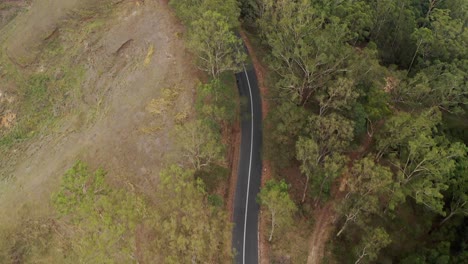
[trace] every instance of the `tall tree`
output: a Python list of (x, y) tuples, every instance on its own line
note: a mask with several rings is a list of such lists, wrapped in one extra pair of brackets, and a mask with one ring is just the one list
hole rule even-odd
[(318, 152), (320, 157), (322, 158), (329, 154), (333, 152), (345, 150), (349, 145), (353, 137), (353, 133), (354, 123), (342, 116), (336, 113), (331, 113), (330, 115), (322, 116), (311, 115), (310, 122), (309, 126), (311, 138), (314, 138), (318, 146)]
[(468, 55), (466, 47), (468, 44), (468, 33), (466, 30), (466, 17), (464, 22), (462, 19), (452, 18), (450, 15), (450, 10), (434, 8), (430, 15), (430, 22), (433, 33), (433, 38), (431, 54), (434, 57), (442, 61), (447, 62), (453, 61), (455, 59), (466, 59)]
[(370, 33), (370, 39), (376, 43), (380, 52), (380, 56), (385, 64), (395, 64), (407, 69), (411, 61), (415, 48), (414, 40), (410, 37), (416, 26), (416, 16), (412, 4), (412, 0), (403, 0), (399, 1), (385, 0), (369, 0), (369, 5), (373, 11), (373, 26)]
[(268, 147), (267, 149), (270, 160), (274, 161), (275, 166), (282, 167), (286, 167), (294, 158), (296, 154), (295, 148), (296, 142), (300, 136), (306, 135), (308, 120), (308, 113), (303, 107), (299, 107), (293, 103), (286, 101), (276, 107), (272, 108), (266, 121), (268, 127), (270, 132), (266, 134)]
[(189, 34), (189, 45), (198, 57), (198, 67), (202, 70), (207, 72), (214, 78), (218, 78), (221, 73), (230, 70), (234, 71), (240, 69), (246, 58), (242, 44), (242, 42), (230, 29), (228, 18), (214, 11), (207, 11), (202, 14), (201, 18), (193, 22), (191, 30)]
[(223, 159), (223, 145), (219, 143), (220, 140), (218, 136), (207, 123), (201, 120), (194, 120), (175, 127), (175, 142), (183, 152), (183, 156), (187, 159), (195, 170), (198, 170), (213, 163), (222, 163)]
[(363, 263), (366, 259), (368, 262), (376, 260), (378, 256), (380, 250), (388, 246), (391, 242), (390, 236), (387, 233), (384, 228), (374, 228), (368, 231), (367, 231), (362, 240), (362, 241), (358, 247), (357, 254), (357, 259), (354, 264)]
[(218, 13), (227, 18), (227, 22), (230, 28), (235, 28), (239, 26), (239, 21), (240, 11), (239, 2), (236, 0), (204, 0), (201, 6), (200, 6), (202, 10), (207, 11), (205, 10), (210, 10)]
[(306, 180), (303, 191), (302, 202), (305, 201), (310, 178), (314, 177), (314, 184), (318, 189), (319, 198), (326, 183), (338, 175), (344, 163), (344, 159), (340, 154), (349, 144), (353, 137), (353, 123), (340, 115), (332, 112), (330, 115), (322, 116), (311, 116), (309, 127), (310, 131), (309, 135), (300, 137), (296, 143), (296, 157), (301, 163), (301, 172), (306, 176)]
[(444, 196), (444, 198), (449, 200), (448, 205), (446, 203), (445, 214), (445, 218), (442, 220), (441, 225), (443, 224), (456, 215), (461, 215), (468, 216), (468, 177), (465, 176), (468, 175), (468, 157), (466, 156), (457, 160), (457, 168), (453, 172), (450, 178), (449, 184), (450, 184), (449, 188)]
[(293, 220), (293, 215), (297, 209), (294, 203), (289, 196), (288, 191), (288, 185), (283, 181), (269, 180), (261, 190), (259, 194), (258, 199), (261, 205), (265, 207), (268, 211), (270, 215), (270, 219), (271, 225), (270, 232), (268, 240), (272, 241), (275, 230), (280, 231), (292, 224)]
[(317, 93), (316, 98), (319, 103), (319, 116), (323, 116), (329, 109), (340, 110), (349, 110), (355, 101), (359, 94), (354, 90), (354, 84), (352, 80), (343, 78), (339, 78), (338, 80), (329, 86)]
[(333, 15), (338, 17), (343, 20), (343, 24), (348, 27), (349, 36), (347, 38), (350, 43), (355, 44), (361, 41), (366, 41), (370, 36), (370, 32), (372, 27), (374, 11), (366, 1), (361, 1), (346, 1), (336, 2), (324, 1), (328, 5), (330, 5), (330, 13)]
[(270, 66), (281, 78), (277, 85), (289, 99), (299, 105), (306, 104), (317, 90), (325, 86), (336, 75), (346, 73), (350, 68), (349, 63), (353, 54), (351, 48), (346, 45), (345, 41), (348, 29), (335, 17), (326, 18), (320, 11), (314, 9), (309, 1), (305, 0), (295, 1), (278, 1), (264, 0), (264, 11), (258, 22), (263, 37), (271, 50)]
[(202, 0), (170, 0), (169, 3), (175, 10), (179, 18), (187, 25), (189, 25), (194, 21), (199, 18), (203, 10), (200, 9), (200, 6), (206, 1)]
[(60, 228), (59, 232), (62, 236), (62, 248), (65, 259), (69, 259), (81, 263), (109, 263), (122, 262), (131, 263), (135, 261), (136, 250), (135, 245), (135, 229), (149, 213), (145, 201), (139, 196), (132, 192), (112, 188), (105, 183), (105, 172), (100, 169), (94, 172), (90, 171), (84, 162), (78, 162), (64, 175), (60, 190), (53, 197), (53, 203), (60, 216), (58, 223)]
[(442, 117), (440, 112), (438, 109), (430, 108), (432, 109), (427, 109), (418, 114), (418, 113), (411, 114), (404, 112), (398, 112), (387, 120), (386, 121), (384, 126), (380, 132), (376, 135), (377, 143), (376, 141), (377, 157), (378, 159), (385, 155), (395, 151), (401, 146), (406, 144), (413, 138), (420, 134), (431, 135), (433, 130), (435, 130), (435, 126), (440, 123)]
[(337, 236), (340, 236), (350, 223), (353, 222), (362, 225), (362, 222), (365, 217), (378, 212), (380, 203), (379, 200), (381, 196), (389, 192), (393, 182), (392, 177), (392, 173), (389, 168), (378, 165), (370, 158), (367, 157), (360, 160), (354, 164), (350, 171), (347, 182), (347, 186), (349, 190), (342, 204), (339, 209), (344, 216), (344, 222), (340, 230), (338, 231)]
[(395, 191), (397, 201), (392, 201), (395, 203), (400, 199), (408, 195), (414, 198), (416, 202), (424, 205), (436, 212), (440, 214), (444, 214), (443, 209), (444, 206), (443, 193), (448, 187), (450, 174), (455, 170), (456, 166), (455, 160), (466, 156), (467, 150), (466, 146), (460, 143), (448, 143), (445, 139), (440, 137), (434, 138), (430, 135), (421, 134), (410, 140), (407, 145), (403, 146), (399, 149), (394, 158), (392, 156), (393, 165), (399, 170), (398, 175), (398, 187)]
[(393, 208), (396, 204), (405, 200), (407, 196), (411, 196), (419, 203), (424, 205), (438, 213), (443, 213), (443, 197), (442, 192), (448, 188), (448, 178), (456, 166), (455, 159), (460, 158), (466, 155), (465, 145), (458, 143), (450, 143), (442, 136), (435, 136), (436, 125), (440, 123), (441, 118), (440, 111), (433, 108), (426, 110), (415, 116), (402, 112), (390, 118), (385, 124), (384, 128), (377, 138), (377, 150), (379, 150), (377, 157), (387, 156), (398, 171), (396, 181), (398, 183), (394, 192), (394, 198), (389, 205)]
[(302, 175), (305, 175), (306, 179), (304, 186), (302, 198), (302, 202), (305, 201), (310, 179), (312, 178), (312, 184), (318, 201), (324, 191), (324, 189), (329, 187), (330, 183), (343, 172), (345, 161), (345, 157), (336, 153), (325, 156), (320, 155), (319, 147), (315, 140), (310, 138), (300, 137), (296, 145), (296, 157), (301, 163), (300, 167)]

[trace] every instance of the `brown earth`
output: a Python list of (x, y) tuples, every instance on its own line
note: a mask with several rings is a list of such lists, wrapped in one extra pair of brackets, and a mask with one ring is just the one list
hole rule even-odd
[(231, 221), (233, 221), (234, 201), (235, 197), (235, 193), (237, 185), (238, 169), (240, 154), (241, 135), (240, 130), (240, 124), (239, 120), (236, 120), (234, 125), (232, 126), (229, 137), (230, 137), (230, 144), (228, 144), (229, 149), (228, 158), (228, 165), (231, 172), (229, 179), (226, 201), (226, 208), (228, 212), (228, 216)]
[[(34, 139), (16, 146), (1, 156), (0, 175), (6, 176), (12, 180), (0, 182), (0, 214), (13, 221), (20, 210), (26, 206), (38, 214), (47, 214), (50, 195), (57, 186), (61, 175), (79, 158), (94, 167), (103, 166), (109, 173), (111, 181), (117, 184), (129, 184), (141, 191), (151, 194), (159, 171), (167, 164), (175, 161), (177, 156), (171, 141), (170, 131), (174, 123), (174, 117), (193, 103), (193, 95), (198, 73), (192, 65), (190, 54), (185, 51), (184, 42), (181, 36), (183, 29), (164, 1), (133, 1), (119, 1), (116, 13), (100, 31), (96, 32), (92, 42), (85, 38), (82, 43), (76, 43), (82, 51), (76, 63), (84, 63), (85, 75), (81, 88), (83, 95), (76, 108), (55, 125), (47, 129), (52, 133), (42, 133)], [(68, 0), (36, 0), (28, 12), (21, 14), (13, 21), (24, 35), (18, 38), (16, 34), (6, 40), (6, 51), (25, 68), (32, 68), (28, 63), (35, 63), (40, 50), (37, 44), (55, 28), (59, 27), (69, 9), (78, 10), (88, 1)], [(163, 115), (150, 114), (145, 108), (152, 98), (159, 98), (163, 88), (177, 89), (179, 95)], [(40, 66), (47, 71), (54, 68), (52, 64)]]

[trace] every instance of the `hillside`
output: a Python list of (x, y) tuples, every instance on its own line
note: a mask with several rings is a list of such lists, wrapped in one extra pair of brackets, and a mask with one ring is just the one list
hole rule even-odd
[[(181, 149), (174, 144), (174, 126), (193, 118), (195, 88), (201, 75), (193, 65), (191, 56), (186, 50), (183, 35), (185, 30), (164, 1), (117, 1), (39, 0), (35, 1), (3, 1), (0, 5), (0, 177), (0, 263), (64, 263), (76, 258), (95, 263), (112, 260), (125, 263), (129, 256), (140, 263), (151, 257), (165, 257), (146, 239), (154, 232), (153, 223), (162, 224), (159, 213), (170, 214), (157, 204), (163, 191), (157, 191), (161, 173), (173, 177), (187, 174), (171, 167), (170, 164), (189, 165), (181, 156)], [(96, 226), (86, 221), (74, 222), (86, 205), (84, 196), (89, 198), (96, 207), (84, 215), (91, 220), (95, 212), (98, 219), (105, 214), (111, 219), (127, 219), (124, 207), (109, 201), (128, 201), (129, 205), (136, 207), (127, 212), (138, 219), (137, 231), (133, 228), (118, 233), (111, 231), (109, 235), (128, 236), (122, 244), (103, 240), (89, 240), (90, 234), (108, 227), (99, 222)], [(98, 168), (106, 173), (104, 183), (100, 188), (106, 192), (101, 194), (87, 192), (103, 174), (92, 174)], [(190, 198), (196, 206), (206, 206), (206, 197), (197, 191)], [(82, 189), (76, 189), (81, 200), (72, 201), (71, 184), (82, 184)], [(159, 214), (135, 215), (140, 205)], [(110, 255), (102, 254), (100, 246), (107, 244), (114, 249), (106, 249)], [(109, 228), (120, 228), (123, 223), (110, 221)], [(69, 202), (67, 212), (60, 209), (65, 200)], [(196, 210), (198, 214), (210, 212), (208, 208)], [(194, 181), (181, 176), (180, 181)], [(176, 186), (166, 186), (167, 193)], [(134, 204), (135, 199), (144, 204)]]

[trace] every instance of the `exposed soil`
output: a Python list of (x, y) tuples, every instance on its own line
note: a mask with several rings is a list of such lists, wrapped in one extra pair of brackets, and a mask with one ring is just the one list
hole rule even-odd
[(307, 261), (308, 264), (321, 264), (325, 251), (326, 244), (331, 234), (334, 229), (334, 222), (337, 216), (336, 212), (334, 210), (334, 202), (330, 201), (321, 208), (317, 208), (314, 214), (316, 220), (311, 238), (311, 243), (309, 255)]
[(236, 120), (234, 125), (232, 127), (230, 135), (230, 141), (228, 158), (229, 166), (231, 173), (229, 180), (229, 184), (227, 192), (226, 203), (228, 214), (229, 220), (233, 221), (234, 202), (235, 194), (237, 183), (240, 148), (241, 141), (240, 124), (239, 120)]
[[(82, 49), (80, 61), (85, 63), (85, 80), (82, 86), (83, 98), (75, 111), (67, 116), (57, 125), (50, 129), (52, 133), (46, 133), (30, 142), (14, 148), (1, 159), (6, 161), (0, 170), (0, 174), (8, 174), (12, 180), (0, 185), (0, 214), (9, 217), (13, 220), (18, 210), (25, 205), (34, 205), (30, 208), (40, 214), (49, 212), (47, 201), (57, 186), (61, 175), (78, 159), (82, 159), (93, 167), (103, 166), (109, 173), (111, 182), (118, 184), (130, 184), (138, 190), (151, 194), (160, 169), (177, 158), (171, 140), (170, 133), (175, 115), (191, 105), (198, 72), (192, 64), (192, 58), (185, 50), (184, 42), (181, 37), (183, 29), (164, 1), (132, 1), (120, 1), (118, 11), (107, 26), (100, 32), (94, 42), (77, 43)], [(25, 53), (26, 47), (34, 46), (34, 41), (50, 35), (51, 29), (59, 25), (64, 16), (57, 14), (50, 14), (58, 10), (66, 10), (71, 4), (74, 9), (77, 1), (57, 1), (37, 0), (31, 8), (31, 13), (20, 14), (17, 18), (22, 27), (21, 32), (38, 31), (38, 33), (28, 37), (14, 38), (8, 41), (8, 47), (16, 47), (10, 43), (19, 43), (17, 48), (8, 51), (25, 63), (35, 59)], [(180, 92), (165, 116), (156, 116), (148, 112), (145, 108), (152, 98), (158, 98), (163, 88), (176, 88)], [(52, 1), (56, 4), (52, 11), (46, 9)], [(46, 23), (41, 21), (45, 17), (52, 18)], [(42, 65), (46, 68), (55, 65)]]
[(30, 3), (30, 1), (28, 0), (2, 0), (0, 3), (0, 29), (10, 21), (20, 12), (26, 8)]
[[(258, 58), (254, 49), (252, 45), (245, 32), (241, 30), (240, 34), (248, 50), (253, 63), (256, 74), (261, 95), (262, 105), (262, 116), (264, 121), (268, 113), (269, 107), (269, 103), (267, 99), (268, 93), (268, 89), (266, 85), (266, 71)], [(260, 264), (266, 264), (270, 263), (269, 252), (269, 244), (264, 233), (268, 231), (267, 220), (262, 209), (259, 217), (259, 234), (260, 242), (259, 240), (260, 260)], [(263, 157), (262, 162), (262, 182), (261, 184), (263, 187), (266, 181), (272, 178), (272, 174), (271, 165), (270, 161)]]

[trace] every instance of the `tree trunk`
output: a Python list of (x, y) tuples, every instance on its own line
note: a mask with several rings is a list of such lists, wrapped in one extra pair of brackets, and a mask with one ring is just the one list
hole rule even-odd
[(272, 215), (272, 219), (271, 230), (270, 235), (268, 241), (271, 242), (272, 240), (273, 235), (275, 227), (275, 216), (273, 212)]
[(365, 251), (366, 251), (366, 248), (364, 248), (363, 251), (357, 260), (356, 260), (355, 264), (359, 264), (361, 261), (367, 254)]
[(452, 211), (448, 216), (444, 218), (442, 222), (438, 225), (441, 226), (447, 221), (455, 215), (456, 214)]
[(409, 73), (410, 72), (413, 65), (415, 59), (418, 53), (420, 47), (422, 43), (422, 39), (421, 39), (418, 44), (417, 47), (417, 48), (412, 58), (412, 61), (411, 62), (407, 73)]
[(306, 181), (304, 189), (302, 198), (301, 203), (304, 203), (305, 201), (307, 191), (309, 182), (309, 177), (310, 176), (306, 175)]
[(373, 125), (371, 120), (368, 118), (366, 118), (368, 122), (367, 123), (367, 132), (368, 136), (372, 138), (374, 133)]
[(339, 232), (337, 233), (336, 237), (339, 237), (341, 234), (346, 228), (348, 224), (349, 219), (347, 219), (345, 223), (343, 225)]

